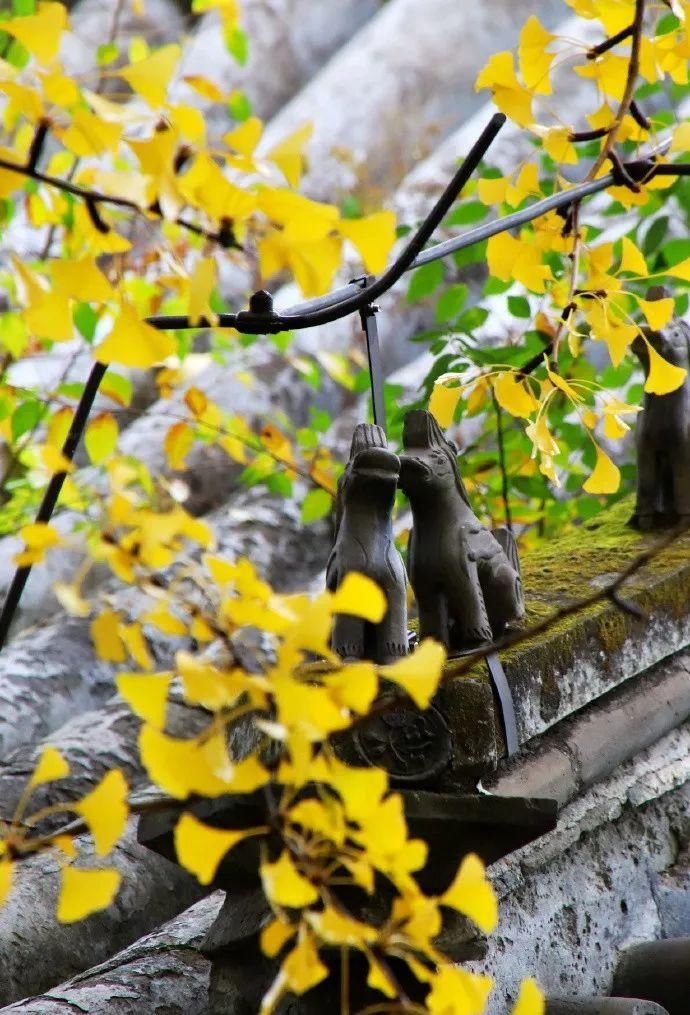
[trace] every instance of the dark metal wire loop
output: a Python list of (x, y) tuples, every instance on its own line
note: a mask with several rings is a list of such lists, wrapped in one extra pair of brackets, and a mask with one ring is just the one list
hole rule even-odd
[[(381, 276), (359, 279), (322, 297), (298, 304), (281, 313), (273, 312), (271, 297), (264, 293), (250, 301), (250, 309), (233, 314), (220, 314), (216, 323), (203, 320), (192, 325), (187, 316), (154, 315), (146, 319), (148, 324), (160, 330), (183, 330), (209, 327), (232, 328), (244, 334), (271, 334), (285, 330), (304, 329), (330, 323), (354, 313), (363, 315), (363, 322), (371, 321), (371, 333), (367, 335), (370, 352), (378, 355), (377, 342), (370, 339), (376, 328), (371, 313), (373, 301), (385, 293), (407, 272), (460, 251), (500, 233), (523, 225), (553, 210), (565, 208), (618, 182), (620, 173), (615, 170), (593, 181), (575, 185), (507, 216), (490, 222), (426, 249), (425, 246), (475, 171), (506, 120), (502, 113), (493, 116), (444, 191), (437, 203), (401, 253)], [(62, 450), (65, 459), (72, 460), (107, 367), (97, 361), (91, 370)], [(654, 175), (690, 175), (690, 164), (657, 164), (655, 159), (668, 150), (671, 141), (665, 141), (640, 160), (621, 164), (625, 172), (632, 180), (646, 182)], [(32, 567), (25, 566), (17, 569), (0, 613), (0, 651), (5, 642)], [(56, 473), (50, 480), (36, 518), (36, 522), (49, 522), (66, 477), (66, 473)], [(373, 399), (377, 415), (385, 422), (382, 370), (370, 360)]]

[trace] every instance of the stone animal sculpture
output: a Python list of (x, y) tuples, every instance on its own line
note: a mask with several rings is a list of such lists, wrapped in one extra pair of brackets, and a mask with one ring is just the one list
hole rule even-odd
[(419, 609), (420, 638), (432, 637), (444, 643), (451, 652), (461, 652), (497, 639), (510, 624), (524, 616), (524, 603), (517, 550), (512, 534), (504, 528), (490, 532), (480, 524), (472, 509), (457, 466), (456, 448), (445, 439), (432, 415), (425, 410), (413, 410), (405, 417), (401, 462), (400, 485), (412, 504), (413, 524), (409, 546), (408, 568)]
[(335, 543), (328, 562), (326, 578), (328, 590), (335, 591), (349, 572), (360, 572), (375, 581), (385, 594), (388, 606), (382, 622), (376, 626), (351, 615), (338, 615), (334, 623), (332, 647), (343, 658), (369, 659), (382, 665), (408, 653), (406, 589), (407, 585), (404, 564), (394, 542), (392, 527), (392, 514), (400, 468), (400, 460), (388, 447), (384, 431), (377, 425), (359, 424), (354, 430), (349, 461), (339, 482), (336, 501)]
[[(638, 419), (636, 430), (637, 462), (637, 495), (635, 511), (631, 523), (642, 530), (650, 530), (685, 522), (690, 524), (690, 381), (687, 376), (682, 387), (665, 395), (645, 394), (643, 410)], [(645, 338), (660, 355), (672, 364), (686, 369), (690, 369), (690, 326), (682, 319), (674, 318), (660, 331), (644, 329)], [(646, 376), (649, 372), (649, 352), (644, 340), (638, 336), (631, 347), (642, 363)], [(667, 294), (660, 286), (649, 293), (650, 298), (660, 298)]]

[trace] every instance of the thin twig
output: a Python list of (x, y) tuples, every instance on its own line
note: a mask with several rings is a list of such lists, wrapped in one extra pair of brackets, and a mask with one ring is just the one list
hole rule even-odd
[[(55, 188), (60, 191), (82, 199), (93, 217), (94, 213), (101, 222), (98, 212), (98, 205), (105, 204), (130, 210), (142, 215), (154, 215), (161, 219), (165, 218), (160, 207), (155, 204), (144, 210), (137, 203), (128, 198), (109, 195), (82, 187), (67, 180), (44, 173), (31, 166), (29, 162), (20, 164), (8, 159), (0, 158), (0, 168)], [(228, 237), (228, 230), (222, 228), (217, 231), (211, 231), (178, 215), (174, 223), (194, 234), (227, 248), (241, 249), (232, 235)], [(105, 229), (111, 228), (104, 223)], [(102, 226), (96, 226), (103, 231)]]
[(506, 456), (505, 452), (503, 427), (502, 410), (496, 396), (495, 391), (492, 386), (492, 397), (496, 418), (497, 438), (499, 465), (501, 473), (502, 487), (502, 498), (503, 502), (506, 528), (512, 533), (513, 529), (509, 495), (509, 489)]

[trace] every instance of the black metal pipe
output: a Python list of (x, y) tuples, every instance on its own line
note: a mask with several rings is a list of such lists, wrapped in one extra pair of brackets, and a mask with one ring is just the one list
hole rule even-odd
[[(64, 457), (70, 461), (72, 460), (87, 421), (102, 379), (107, 369), (106, 365), (97, 362), (93, 365), (67, 435), (61, 449)], [(31, 564), (17, 568), (0, 613), (0, 651), (5, 643), (18, 604), (31, 571)], [(65, 471), (52, 475), (35, 519), (36, 523), (45, 523), (49, 522), (63, 486), (66, 476)]]
[[(418, 256), (435, 230), (442, 221), (477, 168), (506, 120), (505, 114), (498, 113), (493, 116), (459, 168), (434, 207), (402, 252), (383, 274), (353, 294), (353, 283), (337, 291), (303, 305), (298, 305), (280, 314), (273, 313), (261, 314), (244, 311), (234, 314), (220, 314), (217, 326), (234, 328), (243, 333), (256, 334), (273, 333), (277, 331), (308, 328), (330, 323), (346, 315), (362, 311), (395, 284), (404, 273), (413, 267)], [(147, 319), (147, 323), (159, 328), (181, 329), (190, 326), (188, 318), (156, 316)], [(206, 321), (195, 326), (209, 326)]]

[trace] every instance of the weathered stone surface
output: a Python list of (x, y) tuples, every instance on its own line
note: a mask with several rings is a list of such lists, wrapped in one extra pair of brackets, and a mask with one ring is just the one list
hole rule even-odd
[[(492, 690), (488, 683), (471, 679), (459, 681), (453, 681), (442, 687), (438, 695), (437, 704), (447, 723), (451, 733), (452, 753), (448, 778), (473, 788), (478, 778), (495, 768), (499, 755), (499, 746), (502, 737)], [(548, 792), (536, 795), (549, 796)], [(517, 793), (514, 795), (531, 795)]]
[(690, 728), (687, 724), (619, 768), (613, 776), (589, 790), (562, 811), (557, 829), (491, 867), (491, 876), (501, 898), (501, 921), (498, 932), (487, 940), (487, 959), (474, 967), (497, 977), (497, 987), (488, 1010), (489, 1015), (505, 1015), (514, 1001), (521, 978), (535, 976), (551, 998), (578, 998), (608, 995), (619, 951), (635, 941), (658, 938), (664, 930), (655, 892), (656, 876), (673, 868), (687, 833), (687, 814), (690, 803)]
[[(242, 0), (243, 26), (250, 40), (248, 61), (242, 66), (231, 56), (224, 44), (222, 31), (217, 15), (207, 15), (201, 21), (185, 50), (184, 73), (211, 76), (225, 95), (240, 87), (247, 94), (255, 114), (264, 120), (271, 117), (313, 76), (332, 54), (350, 38), (378, 9), (378, 0), (328, 0), (315, 4), (309, 0)], [(230, 119), (224, 110), (219, 116), (217, 107), (207, 108), (207, 120), (213, 128), (229, 129)], [(185, 101), (189, 101), (189, 91), (185, 89)]]
[[(24, 860), (19, 866), (13, 889), (6, 903), (0, 910), (0, 1003), (7, 1004), (14, 1000), (41, 992), (69, 977), (95, 965), (175, 915), (200, 898), (201, 890), (195, 880), (181, 869), (165, 862), (136, 843), (135, 824), (132, 820), (123, 839), (106, 863), (116, 867), (122, 875), (122, 887), (115, 901), (109, 908), (74, 924), (57, 924), (55, 914), (59, 885), (58, 866), (54, 857), (44, 854)], [(79, 861), (80, 866), (104, 866), (104, 860), (91, 857), (87, 840), (79, 842), (86, 858)]]
[[(432, 147), (439, 136), (445, 136), (482, 103), (473, 86), (477, 71), (488, 54), (515, 43), (525, 12), (510, 0), (492, 0), (472, 9), (453, 0), (426, 0), (422, 16), (414, 0), (397, 0), (387, 4), (333, 59), (270, 124), (266, 138), (267, 147), (307, 120), (314, 122), (314, 133), (308, 149), (312, 168), (305, 178), (305, 190), (313, 197), (329, 200), (353, 188), (378, 201)], [(540, 0), (530, 8), (552, 28), (562, 8), (551, 0)], [(410, 25), (414, 24), (414, 46), (408, 45)]]
[(208, 1015), (208, 993), (211, 963), (198, 951), (198, 945), (219, 911), (222, 900), (222, 893), (215, 893), (196, 904), (177, 917), (105, 961), (36, 997), (27, 998), (2, 1008), (2, 1012), (21, 1013), (25, 1015), (62, 1015), (70, 1010), (93, 1015), (154, 1015)]

